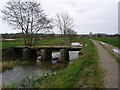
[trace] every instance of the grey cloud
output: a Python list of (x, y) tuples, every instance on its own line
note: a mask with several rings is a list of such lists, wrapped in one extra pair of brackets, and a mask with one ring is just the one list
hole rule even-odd
[[(40, 1), (38, 0), (38, 2), (41, 2), (42, 7), (45, 11), (46, 14), (50, 16), (48, 17), (53, 17), (57, 14), (55, 13), (65, 12), (69, 14), (73, 19), (75, 24), (74, 30), (78, 32), (78, 34), (87, 33), (89, 33), (91, 31), (94, 33), (100, 32), (111, 33), (117, 33), (118, 31), (118, 22), (117, 24), (118, 14), (117, 10), (118, 8), (117, 4), (117, 0), (40, 0)], [(0, 26), (1, 30), (5, 28), (3, 27), (6, 27), (4, 31), (0, 31), (1, 32), (15, 32), (12, 30), (10, 30), (9, 26), (6, 24), (3, 25), (1, 21), (0, 22)], [(55, 29), (55, 32), (58, 33), (58, 30)]]

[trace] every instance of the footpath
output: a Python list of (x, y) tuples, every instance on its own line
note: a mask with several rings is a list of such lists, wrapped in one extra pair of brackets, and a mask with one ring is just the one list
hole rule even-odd
[(92, 39), (93, 42), (96, 46), (98, 50), (99, 58), (100, 58), (99, 63), (100, 67), (102, 68), (104, 72), (104, 76), (103, 80), (105, 88), (118, 88), (118, 62), (104, 49), (97, 41), (93, 40)]

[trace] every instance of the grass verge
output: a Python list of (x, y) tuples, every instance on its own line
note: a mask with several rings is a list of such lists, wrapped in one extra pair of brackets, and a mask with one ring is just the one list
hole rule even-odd
[(109, 54), (119, 63), (120, 63), (120, 58), (113, 53), (109, 48), (102, 44), (98, 41), (98, 42), (102, 47), (106, 49)]
[(108, 43), (119, 48), (120, 48), (120, 38), (118, 37), (96, 37), (92, 38), (92, 39), (101, 41), (107, 43)]

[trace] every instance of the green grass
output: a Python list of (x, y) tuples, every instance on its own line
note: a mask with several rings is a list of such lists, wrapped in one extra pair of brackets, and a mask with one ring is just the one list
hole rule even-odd
[[(62, 46), (66, 45), (66, 46), (70, 45), (71, 41), (70, 43), (67, 37), (66, 40), (66, 42), (63, 41), (65, 40), (61, 38), (57, 38), (55, 39), (47, 39), (39, 40), (35, 46), (45, 46), (43, 45), (52, 46), (50, 45), (58, 46)], [(0, 45), (2, 42), (2, 47), (0, 47), (0, 48), (5, 49), (3, 48), (8, 48), (18, 46), (23, 46), (24, 44), (24, 43), (23, 39), (16, 39), (18, 40), (4, 41), (0, 42)]]
[(23, 39), (16, 39), (18, 40), (13, 40), (9, 41), (7, 40), (0, 42), (0, 45), (2, 42), (2, 47), (0, 47), (0, 49), (8, 48), (16, 46), (20, 46), (24, 45)]
[[(56, 75), (45, 77), (40, 77), (34, 80), (32, 77), (32, 81), (27, 83), (32, 83), (29, 87), (38, 88), (80, 88), (78, 87), (87, 88), (99, 88), (103, 87), (102, 76), (103, 73), (100, 68), (98, 64), (98, 59), (99, 61), (97, 50), (95, 46), (90, 40), (83, 38), (84, 39), (78, 38), (74, 39), (74, 42), (82, 42), (84, 46), (83, 45), (83, 49), (81, 51), (83, 54), (78, 57), (75, 61), (67, 66), (68, 67), (62, 70), (56, 71), (57, 73)], [(40, 42), (36, 45), (63, 45), (64, 41), (63, 39), (47, 39), (46, 40), (38, 41)], [(70, 45), (70, 42), (69, 42), (65, 45)], [(12, 87), (16, 87), (14, 86), (9, 86)], [(87, 46), (84, 45), (86, 45), (87, 43)], [(27, 85), (29, 84), (25, 84)], [(35, 84), (36, 83), (38, 84)], [(17, 87), (17, 84), (16, 85)]]
[[(53, 39), (47, 39), (39, 40), (35, 46), (54, 46), (52, 45), (57, 46), (67, 46), (71, 45), (71, 41), (70, 43), (69, 38), (67, 38), (66, 37), (65, 42), (63, 38), (57, 38)], [(24, 44), (24, 43), (23, 39), (19, 39), (15, 40), (7, 41), (0, 42), (0, 45), (2, 42), (2, 47), (0, 47), (0, 48), (5, 49), (3, 48), (8, 48), (18, 46), (23, 46)], [(76, 39), (75, 41), (77, 41)], [(73, 40), (74, 42), (74, 39)], [(81, 38), (81, 40), (82, 40), (82, 39)]]
[(47, 46), (56, 45), (54, 46), (59, 45), (69, 45), (69, 42), (64, 43), (64, 39), (60, 38), (56, 38), (54, 39), (45, 39), (38, 42), (36, 46), (40, 46), (49, 45)]
[(107, 43), (108, 43), (112, 45), (120, 48), (120, 38), (114, 37), (94, 37), (96, 38), (91, 38), (97, 40)]
[[(97, 52), (96, 48), (92, 42), (88, 40), (83, 39), (85, 40), (82, 41), (85, 45), (86, 42), (88, 44), (86, 48), (85, 46), (82, 51), (83, 53), (83, 55), (79, 57), (76, 61), (71, 64), (66, 68), (65, 69), (58, 72), (57, 73), (57, 74), (52, 77), (49, 77), (49, 78), (42, 81), (40, 85), (34, 87), (41, 88), (77, 88), (81, 87), (92, 88), (99, 88), (103, 87), (102, 81), (101, 77), (102, 79), (102, 72), (98, 65), (98, 55), (96, 54)], [(81, 41), (81, 39), (77, 39), (77, 41)]]
[[(59, 45), (61, 46), (68, 45), (66, 46), (70, 45), (69, 39), (67, 37), (65, 43), (64, 40), (61, 38), (57, 38), (55, 39), (49, 39), (39, 40), (37, 44), (35, 45), (38, 46), (42, 46), (46, 45), (51, 46), (52, 45), (56, 46)], [(6, 48), (10, 48), (11, 47), (24, 45), (23, 39), (16, 39), (18, 40), (6, 41), (0, 42), (0, 45), (1, 45), (2, 42), (2, 47), (0, 46), (0, 48), (3, 48), (3, 49)], [(99, 38), (93, 38), (91, 39), (99, 40), (103, 42), (108, 43), (112, 45), (120, 48), (120, 38), (108, 37), (105, 38), (101, 37)], [(73, 40), (74, 42), (74, 39)]]
[[(56, 75), (50, 76), (52, 75), (48, 75), (47, 77), (42, 76), (44, 77), (36, 77), (38, 78), (34, 80), (32, 77), (29, 81), (31, 82), (26, 82), (28, 81), (28, 77), (27, 79), (24, 79), (26, 83), (21, 83), (25, 85), (25, 87), (42, 88), (99, 88), (103, 87), (102, 75), (103, 73), (98, 64), (98, 59), (99, 61), (97, 50), (95, 46), (91, 41), (87, 39), (82, 39), (78, 38), (75, 40), (74, 41), (82, 42), (84, 46), (86, 44), (88, 45), (83, 47), (82, 51), (83, 55), (80, 55), (79, 58), (78, 58), (72, 63), (67, 66), (68, 67), (62, 70), (56, 71), (57, 72)], [(15, 84), (12, 86), (8, 86), (11, 87), (17, 87), (18, 85), (19, 84)]]
[(98, 42), (102, 47), (106, 49), (109, 54), (119, 63), (120, 62), (120, 58), (114, 54), (111, 50), (112, 49), (110, 49), (104, 45), (99, 42)]
[[(70, 43), (69, 38), (65, 38), (65, 40), (64, 42), (64, 38), (55, 38), (53, 39), (46, 39), (38, 41), (39, 42), (35, 45), (38, 46), (45, 46), (43, 45), (50, 46), (54, 46), (52, 45), (57, 46), (67, 46), (71, 45), (71, 41)], [(77, 38), (73, 39), (73, 42), (75, 39)]]

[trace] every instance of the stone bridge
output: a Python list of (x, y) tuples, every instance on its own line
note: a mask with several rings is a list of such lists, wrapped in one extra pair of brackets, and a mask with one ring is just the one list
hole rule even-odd
[(11, 48), (3, 50), (2, 49), (3, 53), (3, 59), (7, 54), (8, 58), (20, 59), (18, 58), (21, 58), (23, 60), (36, 60), (38, 56), (41, 56), (41, 61), (45, 62), (43, 61), (51, 62), (52, 58), (52, 51), (60, 51), (60, 55), (59, 62), (68, 62), (69, 60), (69, 51), (79, 51), (83, 48), (81, 47), (66, 46), (43, 46), (31, 47), (19, 46), (18, 46), (16, 47)]

